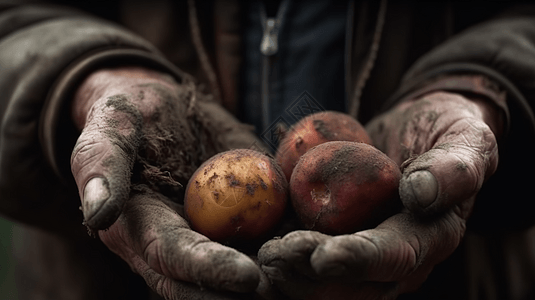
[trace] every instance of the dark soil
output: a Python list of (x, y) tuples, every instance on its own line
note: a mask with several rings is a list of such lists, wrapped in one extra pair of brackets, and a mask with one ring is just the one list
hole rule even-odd
[(326, 139), (328, 140), (332, 140), (333, 138), (333, 133), (329, 129), (323, 120), (318, 119), (314, 119), (313, 122), (314, 129), (319, 133)]
[[(202, 97), (209, 97), (196, 91), (191, 91), (187, 85), (181, 86), (176, 90), (172, 90), (166, 87), (154, 84), (140, 86), (147, 91), (138, 95), (138, 100), (142, 102), (147, 93), (157, 94), (161, 102), (151, 116), (149, 124), (144, 126), (140, 135), (139, 150), (134, 168), (133, 182), (146, 184), (152, 188), (179, 203), (183, 202), (184, 189), (189, 179), (198, 167), (209, 158), (226, 148), (217, 139), (218, 132), (202, 114), (190, 102), (194, 95), (198, 101), (203, 101)], [(112, 102), (115, 107), (135, 116), (135, 112), (128, 107)]]

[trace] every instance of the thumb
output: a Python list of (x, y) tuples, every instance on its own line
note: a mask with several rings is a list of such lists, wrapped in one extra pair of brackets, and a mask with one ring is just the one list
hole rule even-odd
[(100, 230), (108, 228), (118, 217), (129, 195), (131, 174), (140, 139), (142, 123), (142, 114), (128, 101), (127, 96), (119, 95), (110, 97), (102, 98), (95, 102), (88, 113), (85, 125), (72, 153), (71, 160), (71, 169), (77, 185), (82, 204), (82, 209), (86, 225), (93, 230)]
[(488, 125), (478, 118), (461, 118), (446, 128), (431, 149), (423, 154), (409, 159), (403, 163), (402, 168), (404, 168), (403, 174), (400, 184), (400, 195), (405, 207), (418, 214), (426, 215), (441, 212), (461, 202), (474, 196), (479, 190), (486, 179), (495, 172), (498, 164), (498, 149), (496, 139)]

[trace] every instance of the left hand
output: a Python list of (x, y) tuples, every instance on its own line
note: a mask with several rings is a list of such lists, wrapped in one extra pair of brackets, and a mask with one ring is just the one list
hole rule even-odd
[(417, 289), (425, 280), (435, 265), (449, 256), (458, 246), (465, 232), (466, 221), (471, 212), (477, 193), (484, 183), (496, 170), (498, 163), (498, 150), (496, 138), (501, 134), (503, 123), (500, 112), (488, 101), (447, 92), (434, 92), (413, 100), (404, 102), (368, 123), (367, 130), (376, 146), (402, 167), (403, 176), (400, 182), (400, 196), (405, 208), (399, 213), (389, 218), (375, 228), (347, 235), (330, 236), (314, 231), (295, 231), (281, 238), (269, 241), (259, 250), (259, 258), (263, 269), (282, 292), (294, 299), (394, 299), (400, 294)]
[[(246, 137), (238, 122), (230, 122), (224, 125), (229, 129), (216, 140), (211, 134), (216, 135), (219, 131), (211, 131), (211, 122), (221, 123), (225, 113), (213, 106), (193, 102), (194, 97), (202, 96), (187, 86), (185, 81), (177, 82), (165, 73), (136, 66), (122, 66), (95, 70), (79, 86), (72, 104), (72, 117), (81, 133), (72, 154), (71, 165), (73, 176), (80, 192), (81, 207), (87, 226), (97, 234), (104, 246), (117, 255), (146, 281), (148, 286), (165, 299), (250, 299), (252, 294), (264, 295), (270, 290), (258, 285), (263, 281), (262, 272), (252, 258), (232, 248), (219, 244), (192, 230), (184, 217), (177, 181), (184, 185), (201, 163), (226, 145), (215, 146), (231, 135)], [(217, 118), (208, 118), (219, 111)]]

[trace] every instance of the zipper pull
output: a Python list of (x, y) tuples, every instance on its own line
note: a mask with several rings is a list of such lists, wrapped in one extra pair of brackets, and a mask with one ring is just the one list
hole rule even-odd
[(289, 0), (283, 0), (280, 4), (275, 18), (267, 18), (265, 7), (262, 4), (260, 14), (263, 31), (263, 34), (260, 46), (260, 50), (263, 55), (267, 56), (271, 56), (277, 53), (279, 49), (278, 46), (278, 35), (282, 22), (285, 17), (287, 9), (289, 4)]
[(273, 18), (267, 18), (265, 23), (263, 27), (264, 31), (260, 47), (260, 50), (263, 55), (270, 56), (276, 54), (278, 50), (278, 28), (276, 28), (276, 20)]

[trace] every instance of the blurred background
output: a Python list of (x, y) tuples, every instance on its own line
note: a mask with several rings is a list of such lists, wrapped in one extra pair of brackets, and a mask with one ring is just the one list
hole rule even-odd
[(9, 300), (16, 299), (16, 294), (14, 278), (14, 269), (12, 255), (11, 251), (12, 243), (12, 239), (13, 223), (7, 220), (0, 217), (0, 300)]

